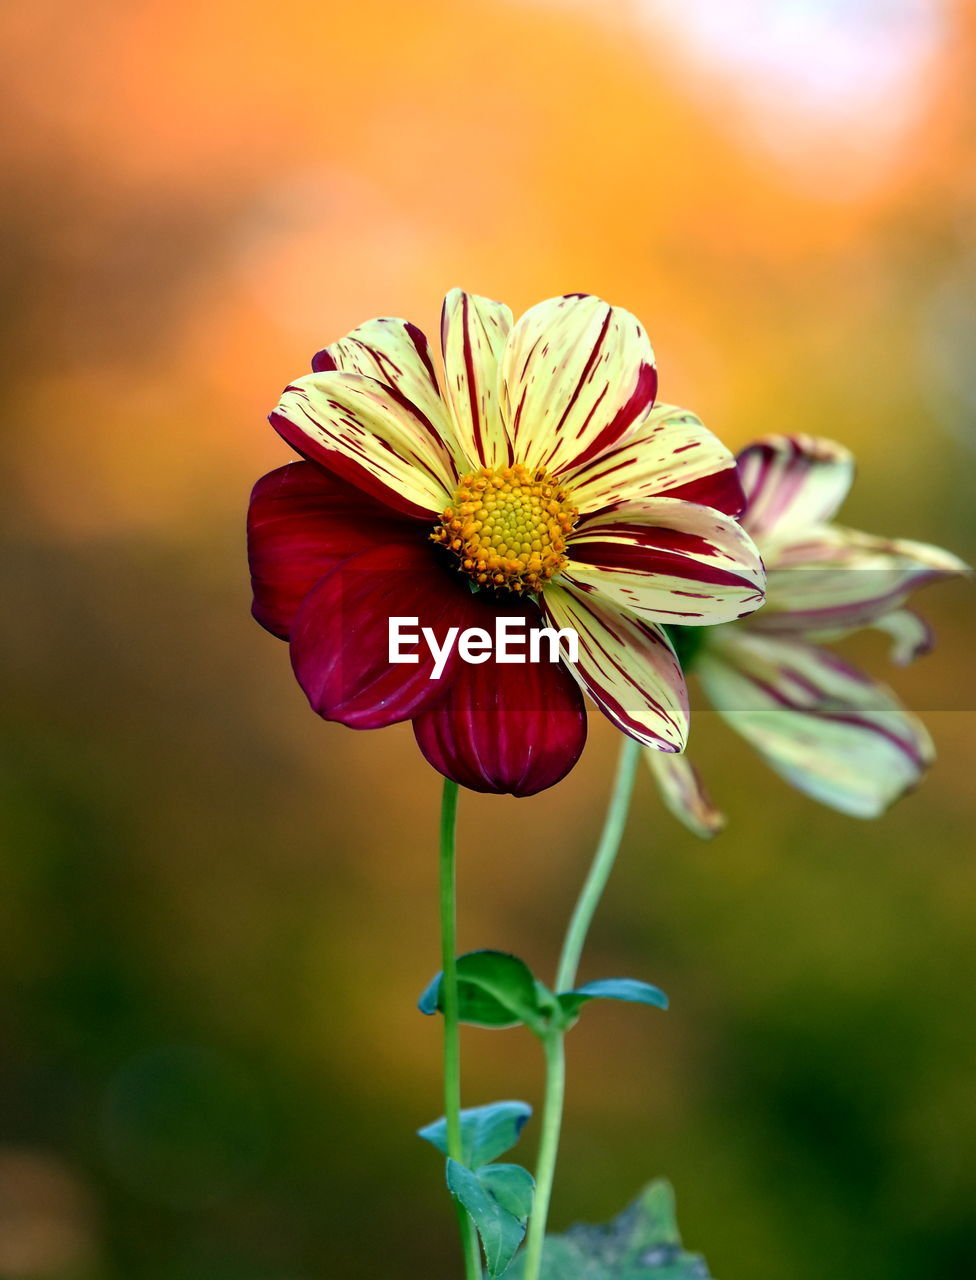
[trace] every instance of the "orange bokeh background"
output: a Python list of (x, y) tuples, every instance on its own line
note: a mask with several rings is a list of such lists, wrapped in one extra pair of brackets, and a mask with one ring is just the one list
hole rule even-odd
[[(439, 786), (404, 727), (361, 736), (314, 719), (292, 679), (285, 650), (249, 620), (242, 519), (251, 483), (288, 456), (263, 416), (317, 348), (374, 314), (406, 315), (434, 335), (441, 295), (454, 284), (506, 300), (516, 312), (556, 292), (594, 291), (642, 317), (658, 354), (662, 398), (689, 406), (734, 447), (773, 429), (828, 434), (856, 449), (861, 477), (843, 516), (853, 526), (940, 543), (973, 560), (973, 300), (976, 271), (973, 9), (959, 3), (779, 6), (807, 14), (798, 34), (762, 0), (734, 0), (736, 38), (708, 27), (723, 5), (567, 0), (363, 0), (353, 5), (32, 0), (3, 8), (4, 401), (7, 430), (3, 560), (8, 849), (0, 865), (3, 1055), (0, 1071), (0, 1276), (82, 1280), (269, 1280), (458, 1274), (437, 1160), (411, 1134), (438, 1111), (438, 1033), (412, 1006), (437, 962), (434, 846)], [(930, 593), (940, 652), (894, 681), (932, 727), (941, 755), (923, 789), (875, 825), (820, 810), (769, 775), (704, 711), (695, 718), (693, 747), (732, 826), (704, 847), (671, 822), (645, 780), (586, 964), (587, 976), (626, 971), (664, 985), (674, 1005), (667, 1017), (598, 1009), (572, 1035), (569, 1119), (553, 1221), (608, 1217), (656, 1173), (675, 1181), (686, 1238), (721, 1276), (757, 1280), (964, 1275), (976, 1266), (973, 1202), (973, 690), (968, 589), (960, 583)], [(461, 943), (514, 949), (547, 974), (597, 830), (615, 748), (613, 731), (592, 715), (590, 745), (571, 779), (533, 801), (462, 797)], [(468, 1100), (540, 1095), (537, 1047), (518, 1032), (466, 1038)], [(881, 671), (885, 647), (869, 636), (857, 650)]]

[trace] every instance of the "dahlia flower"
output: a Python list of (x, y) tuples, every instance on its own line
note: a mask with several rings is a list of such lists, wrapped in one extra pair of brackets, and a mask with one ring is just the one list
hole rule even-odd
[[(874, 818), (918, 783), (935, 754), (926, 727), (883, 685), (876, 683), (821, 644), (870, 626), (892, 636), (892, 658), (902, 665), (932, 648), (932, 636), (924, 621), (904, 605), (914, 589), (966, 570), (964, 563), (948, 552), (920, 542), (876, 537), (832, 523), (855, 478), (853, 456), (839, 444), (820, 438), (771, 435), (752, 444), (739, 455), (738, 468), (747, 504), (740, 520), (760, 548), (767, 570), (767, 603), (759, 616), (701, 633), (675, 632), (676, 646), (696, 672), (709, 704), (790, 784), (825, 805), (854, 817)], [(648, 757), (667, 806), (693, 831), (706, 838), (721, 829), (725, 818), (712, 804), (688, 758), (664, 758)]]
[[(527, 795), (554, 784), (570, 770), (582, 750), (587, 726), (581, 689), (622, 731), (657, 751), (679, 752), (687, 736), (687, 696), (680, 666), (662, 624), (709, 625), (741, 617), (762, 604), (764, 574), (755, 546), (736, 521), (743, 500), (733, 457), (690, 412), (654, 404), (657, 378), (651, 344), (635, 317), (590, 295), (570, 295), (539, 303), (514, 324), (507, 306), (454, 289), (445, 300), (442, 317), (443, 384), (439, 383), (427, 338), (412, 323), (387, 318), (370, 321), (314, 356), (311, 373), (288, 385), (269, 421), (303, 459), (270, 472), (254, 486), (247, 523), (255, 618), (288, 643), (296, 677), (317, 714), (355, 728), (375, 728), (410, 719), (423, 754), (440, 773), (473, 789)], [(457, 627), (490, 630), (501, 614), (532, 629), (576, 630), (579, 662), (506, 663), (487, 653), (465, 663), (453, 649), (435, 679), (433, 655), (420, 652), (409, 666), (390, 662), (389, 620), (410, 619), (445, 651)]]

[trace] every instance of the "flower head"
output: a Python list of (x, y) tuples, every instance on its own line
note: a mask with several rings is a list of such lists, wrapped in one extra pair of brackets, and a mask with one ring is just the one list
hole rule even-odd
[[(774, 436), (760, 439), (740, 453), (737, 464), (747, 502), (741, 520), (761, 550), (768, 573), (766, 606), (756, 617), (693, 636), (695, 669), (711, 706), (789, 783), (822, 803), (851, 816), (874, 818), (917, 783), (935, 755), (930, 736), (921, 721), (901, 705), (894, 695), (822, 645), (865, 627), (881, 628), (893, 637), (893, 658), (902, 664), (929, 650), (933, 641), (927, 625), (904, 604), (917, 588), (967, 570), (953, 554), (920, 542), (876, 537), (832, 523), (855, 477), (852, 454), (825, 438)], [(724, 825), (688, 759), (669, 761), (650, 759), (667, 805), (690, 829), (707, 838)]]
[[(662, 624), (705, 625), (737, 619), (762, 604), (764, 574), (757, 550), (736, 520), (744, 499), (732, 455), (688, 411), (653, 404), (657, 380), (651, 344), (636, 318), (593, 297), (574, 294), (540, 303), (516, 322), (502, 304), (454, 290), (445, 299), (442, 321), (443, 385), (439, 383), (427, 339), (414, 325), (397, 319), (374, 319), (316, 355), (312, 371), (287, 387), (270, 421), (302, 458), (260, 479), (252, 495), (247, 528), (256, 619), (289, 643), (295, 673), (313, 708), (324, 718), (365, 729), (411, 719), (421, 751), (440, 772), (474, 789), (527, 795), (553, 784), (569, 771), (583, 748), (586, 724), (581, 689), (625, 732), (658, 751), (679, 752), (687, 734), (687, 697), (680, 666)], [(435, 679), (432, 659), (393, 665), (388, 650), (388, 621), (411, 617), (439, 643), (507, 616), (530, 628), (574, 629), (579, 639), (578, 660), (507, 665), (488, 654), (464, 663), (453, 650)]]

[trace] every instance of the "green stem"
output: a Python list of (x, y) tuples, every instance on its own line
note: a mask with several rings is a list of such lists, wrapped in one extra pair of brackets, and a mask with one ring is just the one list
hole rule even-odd
[(539, 1280), (548, 1214), (552, 1191), (560, 1136), (565, 1088), (565, 1061), (564, 1032), (554, 1031), (545, 1036), (546, 1081), (540, 1145), (537, 1163), (534, 1199), (525, 1248), (524, 1280)]
[[(610, 801), (597, 850), (573, 912), (562, 948), (555, 988), (557, 993), (571, 989), (574, 984), (585, 940), (613, 867), (628, 816), (641, 750), (640, 744), (626, 736), (622, 744)], [(557, 1160), (565, 1090), (564, 1031), (552, 1031), (544, 1039), (546, 1062), (546, 1090), (536, 1177), (535, 1199), (525, 1247), (524, 1280), (539, 1280), (547, 1221)]]
[(600, 840), (586, 880), (579, 896), (565, 936), (556, 979), (556, 992), (570, 990), (574, 985), (581, 955), (590, 926), (613, 868), (628, 815), (642, 746), (635, 740), (625, 736), (620, 751), (616, 776)]
[[(458, 784), (445, 779), (442, 801), (440, 832), (440, 914), (443, 974), (441, 988), (444, 1035), (443, 1053), (444, 1099), (448, 1154), (454, 1160), (462, 1163), (460, 1055), (460, 1039), (456, 953), (456, 838), (458, 795)], [(479, 1248), (470, 1218), (461, 1204), (455, 1201), (465, 1261), (466, 1280), (481, 1280), (482, 1272)]]

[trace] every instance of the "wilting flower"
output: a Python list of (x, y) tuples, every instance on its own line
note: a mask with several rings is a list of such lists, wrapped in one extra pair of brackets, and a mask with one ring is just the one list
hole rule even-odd
[[(527, 795), (553, 784), (569, 771), (583, 748), (586, 725), (580, 686), (622, 731), (659, 751), (681, 751), (687, 731), (687, 697), (680, 666), (661, 624), (701, 625), (725, 622), (755, 610), (762, 603), (763, 571), (755, 546), (736, 521), (743, 499), (733, 457), (689, 412), (654, 404), (656, 373), (649, 339), (635, 317), (592, 296), (572, 295), (541, 302), (514, 324), (507, 306), (454, 289), (445, 300), (442, 319), (443, 388), (439, 385), (427, 339), (414, 325), (395, 319), (374, 319), (317, 354), (313, 370), (287, 387), (270, 421), (302, 458), (265, 476), (254, 488), (247, 522), (255, 617), (271, 632), (289, 641), (296, 678), (320, 716), (357, 728), (375, 728), (410, 719), (422, 751), (435, 769), (473, 789)], [(413, 618), (441, 642), (454, 627), (488, 629), (500, 615), (518, 618), (531, 628), (575, 629), (579, 637), (579, 665), (549, 663), (462, 662), (455, 648), (436, 680), (430, 654), (407, 666), (389, 662), (389, 619)]]
[[(874, 682), (821, 644), (866, 627), (880, 628), (892, 636), (894, 661), (904, 664), (931, 648), (932, 637), (924, 621), (903, 605), (916, 588), (967, 569), (955, 555), (924, 543), (875, 537), (830, 523), (849, 491), (855, 471), (851, 453), (829, 440), (807, 437), (768, 436), (745, 449), (737, 461), (747, 503), (741, 521), (760, 547), (768, 573), (766, 607), (753, 618), (704, 632), (676, 632), (677, 648), (693, 666), (710, 705), (787, 781), (820, 802), (853, 817), (875, 817), (918, 782), (935, 755), (930, 737), (922, 722), (902, 706), (890, 690)], [(706, 838), (722, 828), (724, 818), (711, 803), (687, 757), (658, 758), (648, 757), (668, 807), (692, 830)]]

